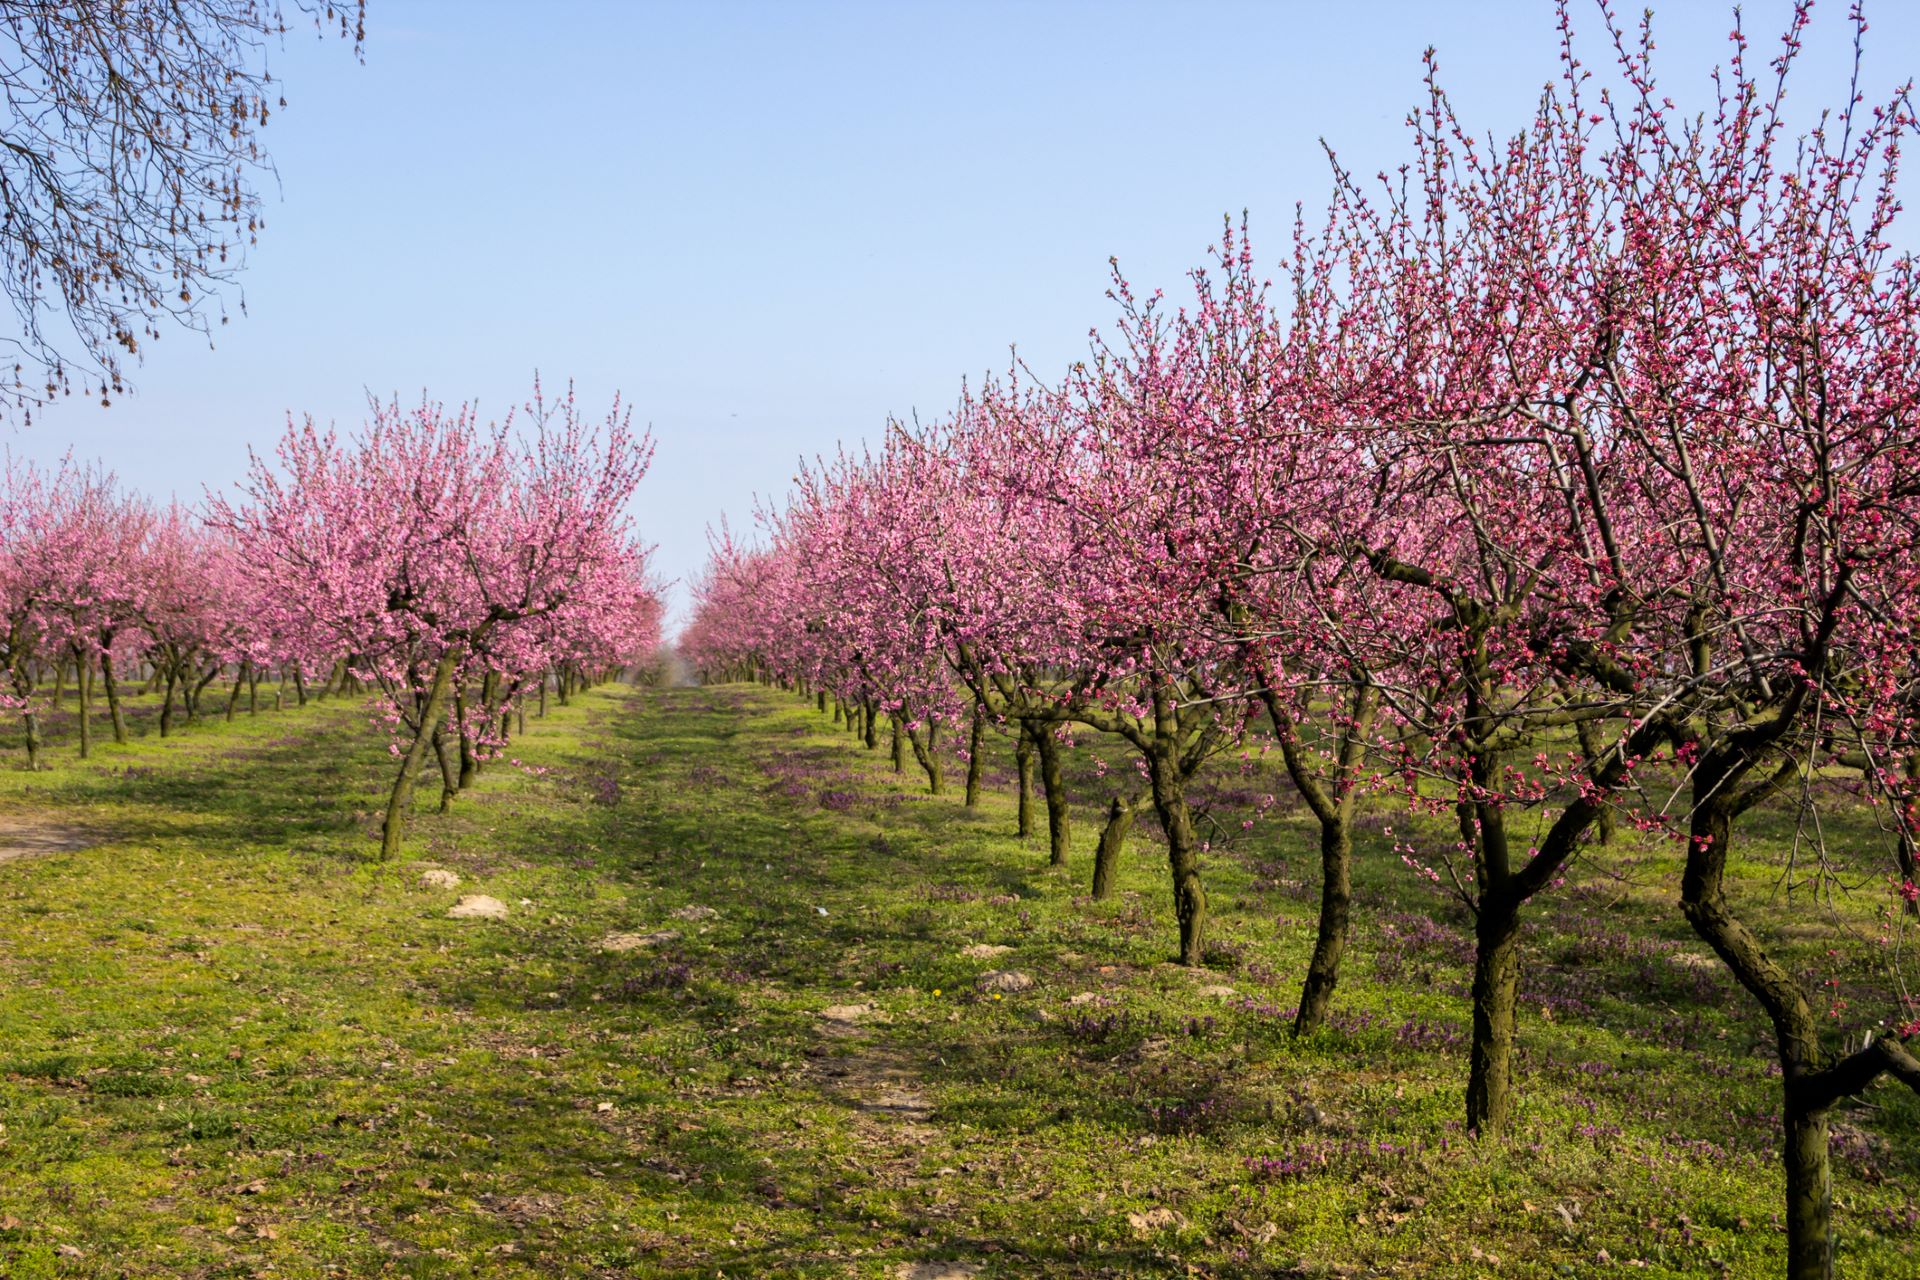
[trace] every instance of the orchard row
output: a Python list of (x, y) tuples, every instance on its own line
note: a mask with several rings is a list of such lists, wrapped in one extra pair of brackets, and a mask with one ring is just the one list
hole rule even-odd
[[(1278, 286), (1260, 278), (1243, 226), (1228, 229), (1183, 307), (1114, 279), (1117, 319), (1084, 360), (1050, 383), (1021, 366), (966, 390), (943, 421), (891, 428), (879, 450), (806, 467), (753, 546), (720, 533), (682, 650), (710, 677), (755, 676), (830, 698), (868, 732), (886, 715), (939, 786), (939, 738), (1011, 732), (1044, 758), (1079, 728), (1129, 748), (1136, 770), (1113, 780), (1115, 822), (1147, 799), (1164, 831), (1182, 962), (1200, 962), (1207, 919), (1203, 833), (1187, 788), (1208, 760), (1270, 741), (1319, 827), (1323, 900), (1296, 1030), (1313, 1031), (1334, 997), (1348, 930), (1355, 807), (1365, 796), (1407, 811), (1391, 853), (1462, 900), (1476, 919), (1467, 1122), (1492, 1137), (1510, 1120), (1523, 914), (1615, 823), (1673, 842), (1683, 916), (1771, 1019), (1782, 1078), (1790, 1275), (1830, 1274), (1828, 1112), (1888, 1073), (1920, 1089), (1920, 1009), (1907, 994), (1920, 746), (1915, 628), (1920, 621), (1920, 287), (1912, 256), (1895, 251), (1897, 161), (1916, 124), (1904, 94), (1874, 106), (1857, 93), (1801, 138), (1784, 130), (1784, 95), (1808, 20), (1803, 6), (1774, 58), (1757, 67), (1739, 33), (1704, 116), (1683, 117), (1653, 82), (1650, 32), (1606, 26), (1607, 73), (1591, 74), (1564, 13), (1561, 73), (1522, 132), (1494, 144), (1463, 126), (1431, 67), (1409, 157), (1371, 182), (1337, 164), (1324, 218), (1300, 217)], [(1833, 965), (1877, 973), (1876, 1006), (1836, 1023), (1813, 985), (1726, 888), (1754, 850), (1753, 815), (1787, 810), (1801, 863), (1831, 888), (1836, 867), (1869, 865), (1865, 931), (1835, 934)], [(1838, 800), (1875, 815), (1858, 847), (1829, 848), (1816, 804)]]
[(366, 429), (347, 441), (312, 424), (290, 425), (272, 462), (257, 456), (237, 496), (212, 495), (198, 512), (123, 492), (108, 473), (68, 463), (50, 471), (11, 463), (0, 496), (0, 703), (23, 721), (28, 766), (41, 763), (43, 713), (71, 670), (80, 697), (79, 752), (91, 750), (93, 689), (103, 690), (114, 737), (126, 740), (121, 688), (131, 672), (160, 696), (159, 733), (203, 713), (205, 693), (231, 679), (228, 708), (263, 677), (290, 678), (297, 700), (328, 691), (373, 692), (398, 766), (383, 830), (383, 854), (396, 850), (415, 778), (430, 755), (442, 772), (442, 808), (506, 742), (518, 703), (555, 685), (563, 692), (650, 656), (660, 641), (661, 600), (625, 509), (650, 461), (651, 440), (634, 434), (618, 404), (598, 426), (583, 420), (571, 395), (549, 404), (536, 386), (524, 423), (482, 424), (471, 410), (374, 404)]

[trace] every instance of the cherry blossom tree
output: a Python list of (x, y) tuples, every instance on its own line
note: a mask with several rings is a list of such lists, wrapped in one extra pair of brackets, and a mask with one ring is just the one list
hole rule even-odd
[[(633, 433), (619, 402), (596, 427), (580, 416), (572, 393), (549, 405), (537, 386), (525, 410), (535, 432), (528, 441), (514, 436), (511, 422), (484, 427), (469, 406), (451, 411), (429, 400), (412, 410), (375, 402), (364, 431), (348, 442), (311, 424), (290, 425), (278, 448), (278, 469), (256, 456), (241, 502), (216, 497), (210, 504), (212, 522), (232, 533), (244, 560), (267, 578), (288, 609), (305, 656), (350, 654), (356, 673), (380, 687), (399, 765), (383, 822), (382, 857), (395, 853), (419, 768), (450, 731), (470, 750), (485, 743), (500, 701), (482, 694), (482, 717), (455, 715), (456, 690), (473, 690), (505, 663), (520, 677), (565, 655), (536, 653), (528, 637), (579, 637), (596, 610), (635, 609), (646, 553), (634, 540), (626, 508), (651, 459), (651, 439)], [(632, 638), (630, 623), (597, 631)]]

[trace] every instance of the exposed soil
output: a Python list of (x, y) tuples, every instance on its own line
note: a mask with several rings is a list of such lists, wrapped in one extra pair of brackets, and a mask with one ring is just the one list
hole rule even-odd
[(33, 816), (0, 817), (0, 865), (18, 860), (55, 853), (82, 850), (100, 843), (102, 838), (98, 833), (79, 827)]

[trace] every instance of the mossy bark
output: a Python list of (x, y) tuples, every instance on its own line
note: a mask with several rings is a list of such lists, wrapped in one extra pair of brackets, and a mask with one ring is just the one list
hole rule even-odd
[(964, 805), (969, 808), (977, 807), (981, 795), (983, 771), (983, 752), (985, 728), (985, 710), (976, 702), (972, 713), (969, 736), (967, 769)]
[(1206, 897), (1199, 873), (1199, 842), (1184, 789), (1186, 780), (1176, 760), (1167, 751), (1157, 750), (1149, 752), (1147, 759), (1153, 804), (1167, 838), (1170, 876), (1179, 935), (1179, 964), (1198, 967), (1202, 962), (1208, 910)]
[(103, 688), (108, 703), (113, 740), (122, 745), (128, 741), (123, 709), (120, 699), (117, 679), (110, 651), (105, 651), (101, 658), (101, 675)]
[(91, 706), (92, 664), (82, 652), (76, 651), (75, 660), (78, 715), (79, 757), (84, 759), (91, 755)]
[(1512, 1075), (1519, 969), (1519, 925), (1517, 903), (1509, 904), (1482, 897), (1476, 922), (1476, 952), (1472, 989), (1472, 1030), (1467, 1097), (1467, 1124), (1469, 1131), (1490, 1138), (1502, 1135), (1511, 1119), (1514, 1101)]
[(1114, 890), (1126, 841), (1135, 820), (1136, 802), (1134, 798), (1116, 795), (1111, 798), (1106, 820), (1099, 837), (1091, 888), (1092, 897), (1097, 900), (1109, 899)]
[(1015, 753), (1017, 788), (1016, 835), (1023, 839), (1031, 837), (1033, 825), (1034, 762), (1031, 740), (1023, 728), (1016, 734)]
[(1071, 819), (1070, 806), (1062, 771), (1062, 753), (1058, 742), (1047, 725), (1030, 729), (1034, 751), (1039, 763), (1039, 778), (1047, 809), (1049, 848), (1049, 866), (1063, 866), (1067, 864), (1071, 843)]
[(929, 794), (942, 795), (944, 785), (943, 764), (938, 752), (938, 736), (939, 726), (936, 721), (929, 720), (922, 730), (916, 731), (910, 725), (905, 732), (917, 761), (927, 776)]
[(415, 780), (424, 757), (431, 746), (434, 729), (444, 718), (455, 671), (463, 651), (456, 645), (448, 648), (436, 665), (418, 721), (419, 727), (402, 761), (390, 794), (383, 822), (380, 856), (384, 861), (398, 852), (406, 812), (411, 803)]

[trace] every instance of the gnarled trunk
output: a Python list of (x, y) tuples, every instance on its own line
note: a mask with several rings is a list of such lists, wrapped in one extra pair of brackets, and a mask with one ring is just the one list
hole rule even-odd
[(1033, 751), (1030, 737), (1022, 726), (1015, 739), (1015, 756), (1017, 779), (1017, 836), (1024, 839), (1032, 835), (1034, 775)]
[(917, 761), (927, 775), (929, 794), (938, 795), (943, 794), (943, 768), (938, 752), (938, 722), (929, 719), (923, 731), (917, 732), (909, 725), (905, 731)]
[(1519, 966), (1519, 931), (1518, 904), (1482, 895), (1476, 924), (1476, 950), (1472, 994), (1472, 1035), (1467, 1096), (1467, 1129), (1484, 1137), (1499, 1137), (1511, 1118), (1513, 1103), (1512, 1071), (1515, 1036)]
[(103, 650), (100, 663), (102, 682), (109, 708), (111, 726), (114, 742), (124, 745), (127, 741), (126, 727), (110, 650)]
[(170, 734), (174, 704), (174, 696), (178, 673), (177, 667), (169, 661), (165, 670), (163, 702), (159, 719), (159, 735), (164, 739)]
[(1198, 967), (1202, 962), (1207, 911), (1206, 895), (1199, 876), (1199, 842), (1184, 789), (1185, 779), (1170, 751), (1158, 748), (1148, 753), (1149, 776), (1154, 807), (1167, 837), (1170, 875), (1180, 940), (1179, 964)]
[(460, 660), (461, 648), (450, 645), (436, 665), (414, 739), (404, 755), (390, 795), (383, 823), (380, 857), (385, 860), (397, 853), (406, 811), (411, 802), (415, 778), (432, 740), (434, 730), (444, 718), (454, 673)]
[(1091, 896), (1098, 901), (1109, 898), (1113, 891), (1127, 837), (1135, 821), (1136, 798), (1116, 795), (1111, 798), (1106, 821), (1099, 836), (1091, 889)]
[(453, 799), (460, 785), (447, 745), (443, 728), (435, 728), (432, 735), (432, 744), (442, 779), (442, 792), (438, 808), (438, 813), (445, 814), (450, 812)]
[(966, 778), (964, 805), (969, 808), (976, 807), (980, 799), (983, 769), (983, 742), (985, 730), (985, 712), (983, 707), (976, 702), (971, 719), (968, 748), (968, 765)]
[(1314, 951), (1311, 956), (1294, 1025), (1295, 1035), (1308, 1035), (1322, 1025), (1338, 981), (1340, 964), (1350, 928), (1351, 898), (1351, 862), (1350, 805), (1343, 805), (1334, 818), (1320, 820), (1321, 873), (1322, 879), (1320, 907)]
[[(1783, 1083), (1783, 1161), (1787, 1186), (1788, 1280), (1828, 1280), (1833, 1275), (1828, 1111), (1832, 1097), (1811, 1097), (1810, 1079), (1825, 1066), (1819, 1021), (1797, 979), (1769, 955), (1757, 936), (1734, 915), (1721, 890), (1734, 817), (1743, 805), (1731, 791), (1751, 767), (1751, 761), (1709, 751), (1696, 768), (1688, 857), (1682, 880), (1681, 906), (1690, 924), (1764, 1008), (1773, 1024)], [(1749, 804), (1762, 793), (1756, 788), (1748, 791)]]
[(84, 652), (76, 648), (75, 653), (76, 688), (78, 708), (79, 754), (82, 759), (89, 758), (91, 751), (91, 700), (92, 666)]
[(1049, 843), (1049, 866), (1066, 866), (1071, 842), (1070, 807), (1062, 773), (1060, 748), (1049, 725), (1028, 722), (1028, 728), (1039, 763), (1039, 777), (1047, 811)]
[(1291, 714), (1279, 693), (1270, 688), (1262, 692), (1290, 778), (1319, 823), (1322, 887), (1315, 946), (1309, 965), (1293, 1029), (1295, 1035), (1309, 1035), (1323, 1023), (1338, 981), (1340, 964), (1350, 929), (1352, 862), (1351, 820), (1358, 793), (1358, 777), (1378, 702), (1377, 687), (1363, 677), (1348, 685), (1346, 722), (1340, 728), (1333, 775), (1327, 780), (1318, 775), (1302, 747)]

